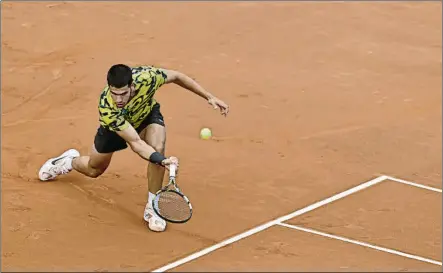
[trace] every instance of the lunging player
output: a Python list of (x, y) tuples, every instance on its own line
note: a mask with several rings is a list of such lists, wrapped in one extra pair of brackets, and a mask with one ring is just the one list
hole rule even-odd
[(111, 67), (107, 74), (107, 85), (101, 93), (98, 106), (99, 114), (99, 124), (90, 155), (81, 155), (76, 149), (70, 149), (59, 156), (46, 161), (39, 171), (39, 178), (43, 181), (53, 180), (59, 175), (68, 173), (73, 169), (89, 177), (95, 178), (104, 173), (111, 161), (113, 153), (129, 147), (142, 158), (149, 161), (147, 174), (148, 180), (148, 201), (145, 207), (144, 218), (148, 223), (151, 230), (156, 231), (164, 231), (167, 223), (155, 213), (151, 204), (156, 192), (161, 188), (165, 170), (171, 164), (179, 164), (178, 159), (172, 156), (168, 158), (164, 156), (166, 137), (165, 123), (160, 110), (160, 105), (154, 98), (154, 94), (163, 84), (174, 83), (193, 92), (206, 100), (216, 109), (220, 109), (222, 115), (226, 116), (229, 111), (228, 105), (208, 92), (192, 79), (186, 75), (176, 71), (147, 66), (130, 67), (123, 64), (116, 64)]

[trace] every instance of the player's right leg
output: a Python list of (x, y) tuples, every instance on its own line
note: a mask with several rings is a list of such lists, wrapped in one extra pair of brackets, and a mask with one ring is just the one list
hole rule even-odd
[(77, 157), (72, 160), (72, 166), (74, 170), (87, 176), (92, 178), (96, 178), (105, 172), (108, 167), (110, 163), (112, 158), (113, 152), (107, 153), (99, 153), (96, 149), (94, 144), (90, 153), (88, 156), (81, 156)]
[(71, 149), (65, 152), (61, 155), (57, 157), (49, 159), (41, 168), (39, 172), (39, 177), (41, 181), (54, 180), (58, 175), (66, 174), (73, 170), (73, 169), (89, 177), (96, 178), (105, 172), (110, 163), (114, 152), (127, 148), (126, 142), (115, 133), (108, 130), (100, 126), (94, 140), (94, 144), (90, 153), (86, 156), (81, 156), (77, 150)]

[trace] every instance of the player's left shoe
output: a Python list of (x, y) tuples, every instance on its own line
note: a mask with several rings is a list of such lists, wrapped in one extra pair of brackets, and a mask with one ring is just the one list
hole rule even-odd
[(73, 149), (69, 149), (59, 156), (48, 160), (42, 166), (39, 171), (39, 179), (42, 181), (46, 181), (55, 179), (56, 177), (60, 175), (69, 173), (72, 169), (72, 159), (81, 155), (77, 150)]

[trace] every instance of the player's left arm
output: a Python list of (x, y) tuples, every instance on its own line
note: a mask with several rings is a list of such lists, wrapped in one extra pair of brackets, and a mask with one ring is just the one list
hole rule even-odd
[(185, 74), (178, 71), (171, 70), (161, 69), (163, 73), (167, 76), (165, 83), (174, 83), (186, 89), (191, 91), (201, 97), (208, 101), (208, 103), (212, 105), (215, 109), (220, 109), (222, 115), (226, 116), (229, 111), (229, 106), (223, 101), (212, 94), (206, 90), (199, 84), (194, 80)]

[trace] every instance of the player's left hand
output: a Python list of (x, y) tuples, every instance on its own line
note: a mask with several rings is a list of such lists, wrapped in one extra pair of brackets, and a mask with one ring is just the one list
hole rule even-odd
[(212, 105), (214, 109), (220, 109), (221, 114), (225, 116), (227, 116), (227, 115), (229, 111), (229, 107), (226, 103), (219, 99), (215, 97), (213, 97), (208, 99), (208, 103)]

